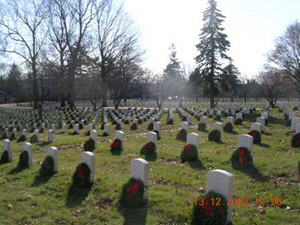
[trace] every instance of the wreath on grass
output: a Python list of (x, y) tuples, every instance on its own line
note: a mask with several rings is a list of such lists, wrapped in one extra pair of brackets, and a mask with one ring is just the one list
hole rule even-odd
[(166, 124), (169, 125), (173, 125), (174, 124), (174, 120), (173, 119), (169, 119)]
[(248, 149), (244, 147), (241, 147), (234, 151), (231, 158), (231, 161), (233, 168), (237, 170), (242, 169), (246, 169), (252, 166), (253, 159), (252, 158), (251, 153)]
[(117, 130), (121, 130), (121, 124), (117, 123), (116, 127), (114, 128)]
[(137, 124), (135, 123), (134, 122), (131, 126), (131, 130), (137, 130)]
[(73, 125), (74, 124), (70, 123), (68, 129), (73, 129)]
[(181, 129), (178, 134), (176, 138), (176, 140), (180, 140), (186, 142), (187, 138), (187, 131), (185, 129)]
[(36, 128), (34, 127), (33, 126), (30, 130), (31, 134), (32, 133), (34, 132)]
[(84, 144), (84, 151), (93, 151), (95, 148), (95, 141), (91, 138), (89, 138)]
[(115, 139), (113, 143), (111, 145), (111, 152), (117, 152), (122, 151), (122, 145), (121, 140), (117, 139)]
[(248, 134), (252, 136), (253, 138), (253, 143), (256, 144), (260, 144), (261, 142), (261, 135), (259, 131), (255, 130), (251, 130)]
[(42, 163), (41, 168), (39, 172), (40, 172), (40, 176), (52, 176), (54, 173), (54, 161), (52, 157), (51, 156), (47, 156)]
[(42, 126), (39, 130), (39, 133), (44, 133), (44, 130)]
[(195, 204), (193, 210), (192, 215), (192, 219), (191, 224), (194, 225), (226, 225), (227, 219), (227, 202), (226, 198), (222, 195), (212, 191), (210, 191), (203, 197), (199, 197), (199, 199), (204, 199), (204, 201), (200, 201)]
[(291, 146), (295, 148), (296, 147), (300, 147), (300, 133), (296, 133), (298, 134), (293, 135), (291, 142)]
[(226, 133), (227, 132), (231, 133), (233, 131), (233, 127), (231, 123), (229, 122), (227, 122), (224, 127), (223, 129)]
[(103, 130), (104, 130), (104, 127), (106, 123), (102, 122), (101, 125), (100, 129)]
[(11, 141), (16, 139), (16, 137), (15, 133), (11, 133), (10, 138), (9, 138)]
[(187, 117), (183, 116), (182, 117), (181, 121), (187, 121)]
[(149, 142), (143, 146), (140, 152), (141, 155), (145, 154), (147, 156), (151, 156), (155, 153), (156, 149), (156, 147), (154, 143), (153, 142)]
[(30, 143), (37, 143), (38, 140), (36, 139), (38, 139), (36, 134), (35, 134), (33, 135), (32, 135), (30, 139)]
[(79, 124), (79, 128), (80, 130), (84, 128), (84, 127), (80, 122)]
[(216, 115), (215, 120), (220, 121), (221, 120), (221, 116), (220, 115)]
[(193, 145), (190, 144), (185, 146), (181, 153), (181, 161), (183, 162), (188, 161), (192, 161), (196, 160), (198, 156), (198, 152), (196, 147), (197, 146)]
[(84, 163), (82, 163), (77, 166), (76, 170), (73, 175), (73, 185), (78, 188), (85, 188), (90, 186), (91, 185), (90, 178), (91, 171), (88, 165)]
[(124, 122), (127, 126), (130, 122), (127, 118)]
[(235, 124), (237, 125), (241, 125), (243, 121), (241, 121), (243, 120), (239, 118), (235, 120)]
[(21, 135), (17, 141), (17, 142), (21, 142), (26, 141), (26, 139), (25, 135)]
[(85, 134), (85, 136), (89, 136), (90, 134), (90, 130), (88, 130)]
[(130, 179), (127, 183), (123, 185), (122, 190), (121, 196), (119, 202), (121, 206), (130, 208), (134, 208), (142, 206), (144, 203), (144, 185), (142, 181), (138, 179), (132, 178), (130, 178)]
[(8, 151), (4, 151), (2, 155), (0, 160), (0, 164), (9, 163), (10, 161), (9, 160), (9, 156)]
[(73, 132), (69, 132), (69, 135), (78, 135), (79, 133), (74, 130)]
[(143, 122), (143, 120), (142, 119), (138, 119), (138, 124), (142, 124)]
[(147, 128), (149, 130), (153, 130), (153, 126), (154, 126), (153, 122), (150, 122)]
[(269, 122), (269, 120), (265, 118), (264, 117), (265, 121), (265, 125), (267, 126)]
[(221, 134), (219, 130), (212, 130), (209, 134), (208, 139), (209, 141), (220, 142), (221, 138)]
[(2, 137), (1, 135), (1, 140), (7, 139), (7, 137), (6, 133), (3, 133)]
[(106, 132), (105, 132), (101, 135), (104, 137), (106, 137), (110, 135)]
[(29, 166), (29, 155), (27, 151), (23, 151), (20, 155), (19, 158), (18, 167), (21, 168), (28, 168)]

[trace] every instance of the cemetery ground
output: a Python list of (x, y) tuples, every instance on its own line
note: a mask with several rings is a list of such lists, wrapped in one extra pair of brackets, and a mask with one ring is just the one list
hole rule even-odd
[[(98, 146), (93, 152), (95, 156), (95, 181), (91, 188), (83, 191), (77, 191), (71, 188), (72, 176), (80, 161), (83, 144), (89, 137), (84, 134), (87, 129), (86, 125), (79, 135), (64, 134), (59, 128), (55, 131), (53, 144), (46, 144), (47, 132), (41, 133), (41, 141), (33, 146), (33, 165), (28, 169), (21, 170), (17, 169), (19, 155), (23, 150), (23, 142), (10, 141), (13, 154), (13, 162), (0, 165), (0, 224), (120, 224), (134, 224), (138, 225), (147, 224), (190, 224), (193, 207), (196, 197), (205, 195), (207, 171), (211, 169), (222, 169), (234, 174), (234, 197), (249, 199), (249, 206), (233, 206), (232, 216), (234, 224), (240, 225), (259, 224), (267, 224), (294, 225), (299, 224), (300, 206), (300, 148), (292, 148), (290, 126), (286, 125), (283, 113), (279, 113), (277, 109), (271, 109), (270, 114), (270, 121), (262, 137), (262, 144), (253, 146), (253, 159), (254, 169), (247, 172), (238, 171), (233, 169), (230, 160), (232, 153), (237, 147), (238, 136), (249, 132), (250, 125), (260, 114), (260, 109), (245, 119), (242, 125), (234, 125), (234, 133), (222, 133), (222, 143), (208, 142), (208, 132), (201, 132), (197, 130), (197, 120), (193, 117), (193, 124), (189, 128), (189, 132), (198, 133), (200, 137), (198, 161), (191, 163), (181, 163), (180, 154), (186, 143), (176, 140), (181, 121), (177, 113), (174, 114), (175, 118), (175, 125), (166, 125), (166, 112), (161, 119), (162, 129), (161, 138), (158, 142), (157, 153), (157, 159), (149, 162), (149, 200), (146, 206), (137, 210), (125, 211), (120, 208), (118, 203), (123, 185), (130, 179), (130, 160), (136, 158), (145, 158), (140, 155), (140, 150), (146, 142), (147, 125), (150, 121), (138, 126), (138, 130), (134, 131), (130, 130), (130, 125), (123, 124), (123, 129), (125, 136), (125, 150), (119, 155), (111, 155), (110, 146), (114, 138), (114, 126), (110, 125), (111, 133), (108, 137), (98, 136)], [(54, 146), (59, 149), (58, 158), (58, 173), (51, 177), (45, 178), (39, 176), (39, 170), (50, 146)], [(260, 206), (256, 204), (256, 199), (270, 201), (273, 198), (282, 198), (282, 206)], [(99, 129), (100, 121), (96, 128), (100, 136), (104, 132)], [(210, 131), (213, 119), (208, 119), (209, 126), (207, 130)], [(222, 117), (223, 124), (226, 118)], [(1, 143), (1, 153), (3, 147)]]

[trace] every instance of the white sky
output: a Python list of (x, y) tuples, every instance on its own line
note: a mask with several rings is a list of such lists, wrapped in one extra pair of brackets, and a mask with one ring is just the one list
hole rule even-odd
[[(168, 62), (169, 56), (169, 48), (172, 43), (176, 44), (179, 60), (192, 69), (194, 68), (195, 64), (194, 58), (198, 53), (195, 46), (199, 41), (198, 36), (202, 27), (202, 14), (207, 5), (207, 0), (124, 0), (125, 4), (125, 9), (130, 15), (135, 22), (141, 34), (141, 43), (147, 52), (145, 56), (145, 66), (156, 73), (161, 73)], [(226, 16), (223, 26), (231, 44), (231, 48), (229, 54), (233, 59), (243, 76), (251, 77), (256, 75), (263, 67), (266, 61), (266, 55), (274, 46), (274, 42), (275, 38), (283, 34), (287, 26), (297, 20), (300, 20), (300, 0), (217, 0), (219, 10)]]

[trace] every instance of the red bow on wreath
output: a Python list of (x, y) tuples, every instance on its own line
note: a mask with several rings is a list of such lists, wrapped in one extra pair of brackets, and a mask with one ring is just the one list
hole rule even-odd
[(227, 129), (230, 129), (230, 123), (225, 124), (227, 125)]
[(87, 143), (87, 148), (91, 148), (90, 147), (92, 143), (92, 139), (90, 138)]
[(240, 155), (241, 161), (240, 162), (241, 166), (243, 166), (245, 162), (245, 155), (246, 153), (244, 149), (239, 149), (238, 152), (239, 157)]
[(152, 146), (152, 144), (151, 143), (147, 143), (144, 150), (144, 153), (147, 153)]
[(119, 141), (114, 141), (111, 145), (111, 147), (117, 147), (122, 143)]
[(205, 202), (201, 207), (204, 213), (208, 216), (212, 216), (212, 211), (209, 204), (210, 198), (209, 200), (209, 196), (207, 193), (205, 200)]
[(83, 175), (82, 169), (82, 165), (80, 165), (82, 164), (78, 165), (77, 169), (78, 171), (78, 175), (79, 179), (82, 179)]
[(139, 188), (139, 184), (136, 182), (133, 186), (128, 188), (127, 191), (128, 195), (127, 193), (126, 200), (129, 201), (130, 201), (133, 193), (137, 191)]
[(255, 138), (255, 133), (254, 130), (251, 134), (252, 137)]
[(299, 133), (298, 138), (296, 142), (297, 145), (300, 145), (300, 135)]
[(185, 151), (187, 155), (191, 155), (190, 154), (191, 147), (188, 145), (185, 146)]

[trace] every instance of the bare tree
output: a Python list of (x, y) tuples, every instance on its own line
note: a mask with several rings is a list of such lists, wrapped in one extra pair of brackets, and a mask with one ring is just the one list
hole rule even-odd
[(300, 23), (297, 21), (290, 25), (289, 25), (287, 29), (284, 34), (276, 39), (275, 44), (275, 49), (269, 54), (268, 58), (271, 65), (275, 65), (279, 70), (283, 71), (290, 77), (297, 87), (298, 93), (300, 93)]
[(2, 2), (1, 7), (0, 34), (1, 42), (0, 51), (7, 53), (14, 54), (22, 58), (28, 65), (31, 71), (30, 70), (32, 84), (34, 107), (35, 109), (39, 108), (40, 116), (41, 118), (41, 105), (38, 104), (40, 98), (38, 86), (38, 60), (46, 38), (47, 32), (45, 29), (44, 22), (48, 15), (48, 13), (45, 9), (45, 2), (42, 0), (32, 0), (28, 1), (22, 0), (7, 0)]

